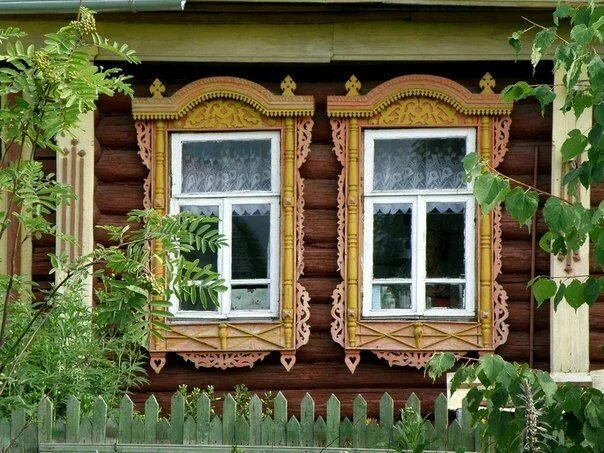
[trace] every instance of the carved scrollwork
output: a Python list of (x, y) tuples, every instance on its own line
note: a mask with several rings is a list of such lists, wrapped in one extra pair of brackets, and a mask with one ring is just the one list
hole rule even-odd
[[(144, 166), (150, 171), (151, 170), (152, 158), (152, 148), (153, 126), (152, 122), (148, 121), (136, 121), (135, 126), (137, 134), (137, 140), (139, 149), (138, 154), (140, 156)], [(150, 194), (151, 186), (151, 173), (149, 172), (148, 176), (144, 179), (143, 187), (144, 191), (143, 205), (145, 209), (149, 209), (151, 206), (151, 198)]]
[(333, 302), (332, 303), (331, 313), (333, 320), (331, 323), (331, 331), (332, 339), (343, 347), (345, 347), (345, 305), (344, 300), (345, 286), (344, 282), (337, 285), (332, 295)]
[(231, 368), (238, 368), (247, 367), (252, 368), (257, 361), (262, 360), (270, 353), (268, 352), (234, 352), (232, 353), (178, 353), (184, 360), (192, 362), (196, 368), (218, 368), (224, 370)]
[(197, 106), (187, 115), (179, 119), (174, 122), (174, 127), (178, 129), (228, 129), (270, 128), (275, 127), (278, 123), (278, 119), (267, 117), (252, 107), (238, 100), (226, 99), (216, 99), (202, 103)]
[(397, 101), (387, 107), (378, 114), (372, 117), (368, 121), (370, 125), (396, 125), (419, 126), (452, 125), (459, 123), (457, 113), (453, 107), (433, 99), (425, 98), (405, 98)]
[(501, 273), (502, 263), (502, 230), (501, 226), (502, 212), (501, 205), (493, 210), (493, 243), (492, 247), (493, 253), (492, 276), (493, 280), (493, 321), (494, 325), (493, 334), (493, 344), (495, 348), (505, 343), (507, 340), (509, 332), (509, 325), (505, 322), (509, 316), (509, 311), (507, 301), (508, 298), (507, 293), (501, 284), (499, 284), (496, 280)]
[[(390, 366), (408, 366), (419, 369), (423, 369), (434, 354), (433, 352), (406, 352), (384, 351), (372, 351), (379, 358), (386, 360)], [(454, 353), (457, 358), (463, 357), (466, 353), (465, 352)]]
[(493, 119), (493, 137), (492, 164), (493, 168), (497, 168), (503, 160), (508, 150), (509, 137), (511, 124), (512, 120), (508, 115)]

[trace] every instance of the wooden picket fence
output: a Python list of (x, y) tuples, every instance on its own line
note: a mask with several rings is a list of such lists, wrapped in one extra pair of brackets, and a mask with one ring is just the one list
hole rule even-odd
[[(35, 418), (28, 420), (23, 409), (16, 409), (11, 416), (0, 420), (0, 451), (14, 453), (45, 452), (238, 452), (268, 451), (277, 453), (289, 451), (370, 452), (394, 451), (396, 443), (397, 429), (404, 429), (400, 414), (395, 414), (393, 400), (387, 393), (382, 396), (379, 406), (379, 421), (367, 418), (367, 403), (360, 394), (354, 399), (352, 419), (341, 416), (339, 400), (333, 395), (328, 399), (325, 419), (321, 416), (315, 417), (315, 403), (308, 393), (301, 402), (299, 419), (294, 416), (288, 417), (288, 401), (279, 392), (274, 399), (272, 416), (262, 415), (262, 401), (255, 395), (249, 403), (249, 414), (246, 418), (238, 415), (235, 399), (229, 394), (224, 400), (221, 415), (213, 414), (210, 400), (204, 393), (199, 397), (194, 414), (187, 415), (185, 400), (181, 394), (175, 394), (172, 398), (169, 418), (160, 417), (160, 408), (154, 395), (146, 400), (144, 415), (137, 414), (130, 398), (125, 396), (115, 417), (108, 416), (106, 401), (99, 397), (95, 402), (90, 416), (81, 416), (79, 399), (71, 396), (67, 401), (65, 419), (55, 418), (52, 400), (47, 398), (41, 399)], [(423, 428), (430, 450), (453, 451), (460, 447), (468, 451), (475, 450), (475, 435), (470, 424), (470, 415), (464, 410), (458, 412), (455, 421), (449, 423), (446, 397), (441, 394), (435, 399), (433, 423), (425, 418)], [(421, 402), (413, 393), (406, 403), (407, 407), (421, 414)]]

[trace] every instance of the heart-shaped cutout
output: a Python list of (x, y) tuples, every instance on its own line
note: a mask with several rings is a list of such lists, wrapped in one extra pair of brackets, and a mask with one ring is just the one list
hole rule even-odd
[(164, 366), (166, 362), (166, 361), (165, 357), (152, 357), (150, 360), (150, 365), (153, 370), (158, 374)]
[(360, 354), (359, 352), (356, 352), (352, 353), (347, 353), (345, 357), (345, 362), (350, 371), (354, 374), (356, 368), (360, 361)]
[(296, 356), (293, 354), (282, 354), (280, 358), (280, 360), (282, 364), (287, 371), (290, 371), (296, 361)]

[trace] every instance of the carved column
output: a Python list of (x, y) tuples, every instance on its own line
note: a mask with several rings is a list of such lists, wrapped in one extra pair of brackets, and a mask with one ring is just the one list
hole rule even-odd
[(284, 265), (283, 272), (283, 296), (282, 301), (284, 321), (285, 347), (288, 348), (293, 348), (293, 305), (294, 293), (293, 289), (294, 269), (294, 230), (295, 226), (294, 221), (294, 174), (295, 170), (294, 151), (294, 120), (290, 117), (286, 117), (284, 123), (284, 164), (283, 187), (283, 228), (284, 240), (283, 261)]
[[(480, 305), (479, 316), (481, 323), (481, 328), (483, 347), (488, 348), (491, 344), (491, 312), (492, 282), (492, 256), (491, 247), (492, 233), (491, 229), (492, 221), (491, 219), (492, 213), (487, 214), (482, 214), (480, 218), (480, 273)], [(480, 154), (482, 158), (491, 161), (491, 141), (490, 118), (486, 116), (481, 117), (480, 130), (481, 134), (480, 141)]]
[(358, 238), (359, 234), (358, 229), (359, 225), (359, 128), (357, 118), (351, 118), (349, 124), (348, 174), (347, 219), (347, 233), (348, 251), (349, 255), (347, 265), (347, 288), (346, 295), (348, 308), (347, 313), (348, 341), (348, 346), (352, 347), (356, 346), (356, 325), (358, 305)]

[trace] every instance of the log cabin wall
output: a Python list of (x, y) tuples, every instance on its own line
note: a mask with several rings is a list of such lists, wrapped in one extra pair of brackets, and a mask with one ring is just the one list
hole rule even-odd
[[(167, 97), (185, 84), (202, 77), (224, 75), (248, 78), (279, 94), (278, 83), (289, 73), (297, 83), (296, 94), (314, 95), (316, 104), (311, 152), (301, 171), (306, 181), (305, 196), (305, 264), (304, 283), (311, 296), (311, 334), (309, 343), (298, 351), (296, 364), (289, 373), (280, 365), (277, 353), (252, 367), (228, 370), (196, 369), (175, 355), (168, 355), (167, 364), (159, 375), (149, 369), (149, 383), (137, 392), (134, 399), (141, 403), (152, 391), (164, 406), (180, 384), (201, 387), (212, 384), (218, 392), (232, 391), (236, 384), (245, 384), (254, 392), (283, 391), (294, 414), (299, 410), (299, 400), (309, 391), (317, 403), (317, 411), (324, 414), (326, 398), (334, 392), (342, 403), (342, 414), (351, 415), (353, 398), (360, 392), (367, 399), (369, 416), (377, 416), (379, 396), (387, 390), (399, 408), (413, 391), (425, 402), (424, 410), (431, 411), (430, 401), (447, 387), (443, 378), (432, 384), (419, 369), (390, 366), (370, 353), (365, 354), (355, 374), (351, 374), (344, 363), (343, 349), (332, 340), (330, 330), (331, 293), (340, 280), (336, 265), (336, 188), (340, 167), (332, 150), (331, 133), (326, 113), (326, 95), (345, 94), (344, 83), (353, 72), (362, 83), (362, 93), (391, 78), (405, 74), (426, 73), (450, 78), (477, 92), (479, 79), (488, 71), (497, 79), (497, 91), (514, 81), (532, 79), (532, 71), (527, 63), (467, 62), (425, 64), (399, 63), (377, 64), (372, 63), (309, 65), (272, 65), (144, 64), (133, 71), (136, 96), (149, 96), (148, 87), (157, 76), (165, 84)], [(503, 217), (503, 274), (499, 280), (508, 292), (510, 334), (507, 343), (497, 351), (508, 360), (528, 362), (539, 368), (549, 369), (549, 306), (535, 308), (525, 284), (532, 276), (549, 273), (549, 255), (539, 251), (538, 237), (544, 230), (543, 218), (538, 216), (535, 236), (520, 228), (508, 217)], [(98, 152), (95, 169), (95, 225), (122, 225), (128, 210), (142, 208), (144, 168), (137, 153), (137, 145), (129, 98), (123, 97), (101, 98), (98, 106), (96, 132)], [(510, 177), (550, 190), (551, 110), (542, 117), (538, 105), (531, 101), (518, 103), (513, 110), (509, 152), (499, 169)], [(532, 81), (552, 82), (550, 68), (544, 66)], [(103, 243), (108, 239), (103, 232), (96, 230), (95, 241)], [(603, 331), (592, 324), (594, 334), (602, 344)]]

